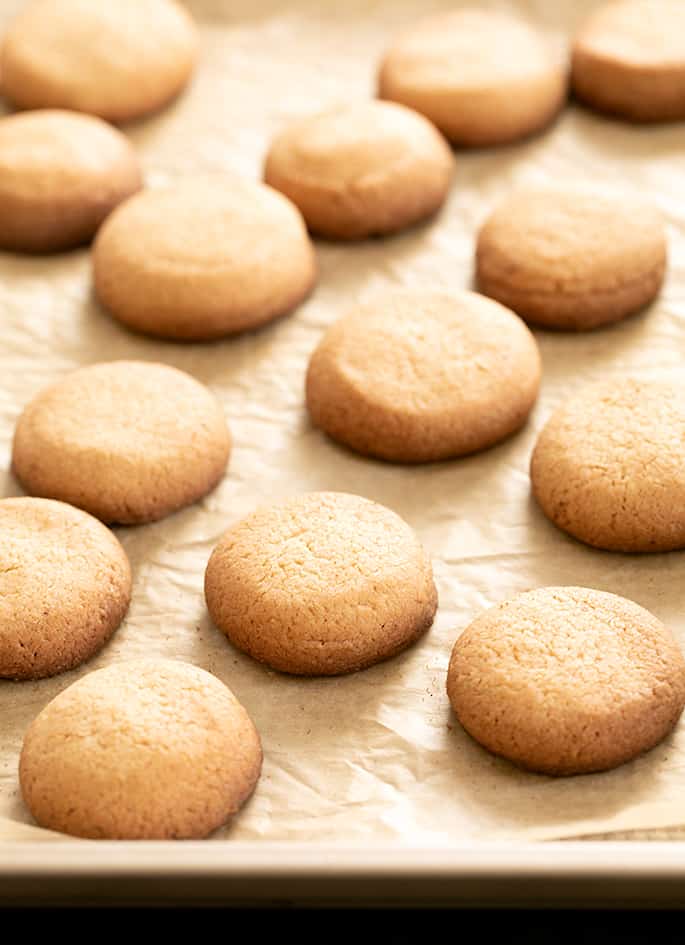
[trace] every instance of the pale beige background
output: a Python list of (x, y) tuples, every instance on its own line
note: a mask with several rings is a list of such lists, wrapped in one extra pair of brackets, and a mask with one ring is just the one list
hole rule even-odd
[[(262, 733), (266, 758), (262, 780), (250, 805), (216, 839), (458, 844), (512, 838), (541, 838), (685, 824), (685, 725), (652, 753), (612, 773), (559, 781), (523, 773), (485, 753), (465, 736), (451, 715), (443, 686), (449, 654), (457, 634), (482, 609), (518, 591), (545, 584), (585, 584), (632, 597), (666, 621), (685, 646), (682, 594), (685, 554), (625, 557), (591, 550), (563, 536), (545, 521), (530, 499), (527, 466), (534, 439), (553, 406), (590, 379), (680, 368), (685, 345), (685, 125), (637, 128), (611, 122), (571, 106), (549, 132), (523, 144), (484, 152), (458, 153), (455, 186), (445, 210), (434, 222), (392, 239), (349, 246), (319, 243), (320, 283), (312, 298), (293, 315), (253, 335), (210, 345), (172, 345), (135, 337), (116, 325), (92, 302), (88, 251), (35, 259), (0, 254), (0, 469), (7, 470), (14, 421), (27, 398), (72, 368), (104, 359), (139, 358), (174, 364), (209, 385), (221, 399), (236, 440), (227, 478), (204, 502), (155, 525), (116, 530), (131, 559), (136, 581), (130, 615), (105, 651), (81, 670), (39, 683), (0, 684), (0, 836), (50, 838), (34, 828), (18, 796), (16, 766), (24, 729), (46, 702), (81, 675), (103, 665), (145, 654), (190, 660), (218, 674), (244, 702)], [(390, 286), (464, 288), (471, 283), (474, 232), (491, 207), (514, 183), (583, 181), (650, 194), (668, 219), (671, 263), (665, 290), (650, 311), (609, 330), (578, 337), (537, 332), (544, 363), (543, 394), (525, 431), (481, 456), (420, 468), (396, 467), (362, 459), (333, 445), (309, 426), (303, 407), (303, 377), (308, 357), (323, 329), (352, 304)], [(225, 528), (264, 501), (313, 488), (357, 492), (392, 507), (416, 528), (435, 562), (441, 605), (433, 630), (407, 654), (354, 677), (306, 680), (276, 675), (234, 651), (207, 618), (202, 593), (203, 571), (212, 547)], [(457, 5), (419, 0), (199, 0), (188, 4), (201, 24), (202, 57), (194, 84), (177, 103), (157, 117), (125, 129), (140, 151), (150, 186), (199, 170), (230, 171), (258, 178), (269, 137), (290, 119), (331, 104), (373, 95), (375, 64), (393, 32), (425, 12)], [(491, 4), (516, 11), (545, 30), (559, 48), (592, 2), (528, 2)], [(6, 496), (20, 491), (9, 473), (0, 482)], [(6, 19), (20, 4), (2, 2), (0, 18)]]

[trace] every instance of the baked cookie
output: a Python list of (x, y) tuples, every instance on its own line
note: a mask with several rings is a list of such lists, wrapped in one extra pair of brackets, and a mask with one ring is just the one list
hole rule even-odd
[(454, 645), (447, 678), (447, 690), (452, 707), (465, 730), (487, 749), (526, 769), (551, 775), (574, 775), (611, 769), (654, 747), (673, 729), (685, 705), (685, 662), (670, 632), (650, 613), (631, 601), (609, 593), (578, 587), (547, 587), (521, 594), (486, 611), (467, 627)]
[(93, 249), (94, 285), (98, 298), (114, 317), (133, 330), (175, 340), (209, 340), (257, 327), (294, 309), (310, 292), (317, 276), (314, 251), (299, 211), (285, 196), (259, 183), (219, 174), (185, 178), (169, 188), (143, 191), (120, 206), (100, 230)]
[(524, 137), (548, 125), (561, 108), (566, 98), (567, 78), (565, 65), (556, 58), (541, 37), (523, 22), (497, 12), (473, 8), (458, 9), (431, 16), (413, 25), (392, 45), (381, 63), (378, 80), (379, 97), (401, 103), (425, 115), (456, 145), (483, 146), (507, 143)]
[(12, 458), (13, 472), (29, 494), (64, 500), (109, 523), (134, 524), (157, 520), (200, 499), (214, 488), (225, 472), (232, 440), (219, 404), (207, 388), (183, 372), (166, 365), (147, 362), (117, 361), (92, 365), (72, 372), (37, 395), (25, 408), (16, 425)]
[(0, 71), (2, 75), (2, 94), (20, 109), (63, 108), (91, 113), (113, 122), (124, 122), (158, 110), (178, 94), (190, 78), (197, 57), (197, 39), (194, 24), (184, 7), (173, 0), (117, 0), (113, 2), (94, 2), (90, 0), (32, 0), (9, 26), (0, 50)]
[(61, 110), (40, 110), (0, 118), (0, 249), (28, 252), (51, 252), (67, 249), (89, 241), (105, 218), (118, 203), (141, 188), (142, 182), (141, 172), (135, 152), (125, 136), (98, 118)]
[(306, 403), (313, 423), (338, 441), (363, 454), (397, 462), (429, 462), (458, 456), (487, 448), (522, 427), (536, 399), (540, 380), (540, 358), (535, 340), (520, 318), (497, 303), (471, 292), (392, 291), (354, 309), (329, 328), (311, 357), (306, 379)]
[(131, 597), (131, 571), (125, 552), (114, 535), (95, 518), (65, 503), (38, 498), (21, 497), (0, 499), (0, 677), (18, 680), (43, 678), (71, 669), (92, 657), (116, 630), (125, 616)]
[(581, 541), (606, 550), (632, 552), (662, 552), (685, 547), (685, 384), (677, 380), (639, 380), (632, 378), (615, 378), (592, 385), (567, 400), (551, 417), (539, 436), (531, 461), (531, 480), (534, 494), (546, 516), (559, 527)]
[(83, 838), (145, 840), (205, 837), (233, 816), (253, 792), (261, 771), (262, 753), (259, 736), (246, 710), (220, 680), (200, 668), (182, 662), (150, 659), (119, 663), (91, 673), (65, 689), (40, 712), (26, 732), (20, 758), (19, 773), (22, 796), (34, 819), (43, 827)]
[(664, 223), (657, 211), (646, 202), (628, 195), (618, 197), (595, 192), (588, 188), (525, 188), (506, 198), (483, 224), (478, 236), (476, 255), (476, 276), (479, 290), (511, 308), (527, 321), (550, 328), (569, 330), (588, 330), (616, 321), (639, 310), (652, 301), (660, 289), (665, 273), (667, 249)]
[(416, 112), (395, 103), (372, 101), (334, 108), (296, 122), (276, 137), (266, 158), (264, 175), (266, 182), (289, 197), (300, 209), (310, 230), (333, 239), (357, 239), (395, 232), (434, 214), (446, 199), (453, 174), (454, 160), (446, 141), (430, 122)]
[(205, 577), (205, 595), (211, 618), (236, 647), (277, 670), (300, 675), (332, 675), (353, 672), (389, 658), (410, 645), (431, 626), (438, 602), (430, 562), (411, 528), (392, 511), (370, 500), (344, 493), (320, 492), (304, 494), (273, 506), (261, 508), (228, 530), (211, 554)]
[(685, 119), (685, 6), (681, 0), (622, 0), (607, 4), (594, 11), (582, 26), (575, 39), (572, 51), (572, 88), (577, 98), (599, 111), (637, 122), (654, 122)]

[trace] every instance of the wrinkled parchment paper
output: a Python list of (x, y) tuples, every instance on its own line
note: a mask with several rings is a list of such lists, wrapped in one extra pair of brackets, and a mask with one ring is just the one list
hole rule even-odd
[[(113, 322), (92, 300), (87, 250), (40, 259), (0, 254), (0, 469), (7, 470), (14, 422), (29, 397), (71, 369), (100, 360), (127, 358), (159, 360), (191, 373), (218, 394), (236, 439), (228, 475), (206, 500), (154, 525), (116, 530), (132, 562), (135, 580), (131, 613), (108, 646), (84, 668), (38, 683), (0, 683), (0, 839), (62, 839), (34, 826), (19, 797), (16, 768), (24, 730), (44, 705), (79, 676), (110, 663), (148, 655), (192, 661), (221, 677), (246, 705), (262, 734), (266, 764), (255, 796), (232, 824), (215, 835), (215, 840), (435, 844), (579, 836), (685, 825), (685, 725), (651, 753), (610, 773), (558, 780), (527, 774), (488, 754), (465, 735), (450, 712), (444, 684), (449, 655), (457, 634), (483, 609), (519, 591), (547, 584), (584, 584), (631, 597), (663, 619), (685, 645), (685, 616), (682, 593), (685, 553), (627, 556), (594, 551), (566, 537), (547, 522), (531, 501), (527, 468), (535, 436), (556, 403), (589, 381), (606, 376), (681, 368), (685, 341), (685, 125), (639, 128), (609, 121), (571, 106), (549, 132), (524, 144), (493, 150), (458, 154), (455, 184), (448, 204), (437, 220), (395, 238), (353, 245), (319, 244), (320, 282), (312, 298), (293, 315), (254, 334), (214, 344), (178, 345), (137, 338)], [(661, 297), (649, 311), (613, 328), (582, 336), (537, 332), (545, 368), (542, 395), (526, 429), (506, 443), (472, 458), (416, 468), (386, 465), (347, 453), (310, 427), (303, 406), (303, 379), (308, 357), (325, 327), (357, 301), (394, 286), (461, 288), (471, 285), (474, 232), (489, 210), (515, 183), (585, 181), (649, 193), (668, 219), (671, 267)], [(433, 558), (441, 605), (434, 627), (412, 650), (378, 667), (349, 677), (307, 680), (272, 673), (234, 650), (207, 618), (202, 592), (203, 574), (211, 549), (224, 530), (259, 504), (318, 488), (355, 492), (388, 505), (415, 527)], [(426, 12), (456, 4), (421, 0), (196, 0), (188, 4), (201, 25), (202, 57), (194, 83), (178, 102), (155, 118), (125, 128), (142, 156), (148, 185), (158, 185), (199, 170), (227, 170), (258, 178), (269, 137), (291, 119), (329, 105), (371, 96), (378, 57), (396, 30)], [(499, 4), (537, 23), (559, 46), (594, 2), (523, 0)], [(0, 485), (5, 496), (21, 492), (10, 474), (3, 471)], [(0, 15), (4, 22), (20, 4), (3, 0)]]

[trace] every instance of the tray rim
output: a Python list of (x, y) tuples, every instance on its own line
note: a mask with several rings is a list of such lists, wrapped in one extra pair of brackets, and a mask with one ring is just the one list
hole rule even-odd
[(0, 903), (73, 904), (146, 901), (160, 903), (359, 904), (489, 906), (678, 906), (685, 908), (685, 844), (679, 841), (607, 841), (585, 840), (491, 843), (434, 847), (359, 845), (174, 841), (75, 841), (53, 842), (10, 841), (0, 844)]

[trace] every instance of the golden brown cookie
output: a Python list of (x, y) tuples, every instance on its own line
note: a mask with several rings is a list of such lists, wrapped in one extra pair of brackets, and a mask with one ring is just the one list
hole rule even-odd
[(278, 135), (272, 144), (265, 162), (265, 181), (289, 197), (299, 208), (311, 231), (336, 239), (357, 239), (394, 232), (434, 214), (447, 198), (455, 163), (448, 145), (432, 124), (416, 112), (395, 103), (372, 101), (334, 108), (294, 123)]
[(569, 330), (587, 330), (617, 321), (643, 308), (654, 299), (663, 282), (667, 253), (665, 229), (661, 216), (649, 203), (630, 195), (614, 196), (584, 188), (523, 188), (503, 200), (479, 231), (476, 254), (476, 276), (479, 290), (514, 310), (527, 321), (550, 328)]
[(98, 118), (62, 110), (41, 110), (0, 118), (0, 248), (13, 251), (52, 252), (73, 247), (89, 241), (105, 218), (116, 205), (139, 189), (142, 183), (141, 172), (135, 152), (125, 136)]
[(471, 7), (433, 15), (409, 27), (388, 50), (381, 64), (378, 81), (379, 97), (401, 103), (425, 115), (456, 145), (483, 146), (501, 144), (522, 138), (549, 124), (565, 102), (567, 84), (566, 67), (557, 59), (541, 37), (525, 23), (494, 11)]
[(95, 518), (65, 503), (38, 498), (6, 498), (0, 500), (0, 677), (18, 680), (51, 676), (73, 668), (93, 656), (117, 629), (126, 614), (131, 594), (131, 571), (125, 552), (114, 535)]
[(621, 0), (602, 5), (589, 16), (576, 36), (572, 52), (572, 85), (575, 96), (594, 109), (636, 122), (653, 122), (685, 119), (685, 4), (680, 0)]
[(205, 595), (211, 618), (235, 646), (275, 669), (300, 675), (335, 675), (359, 670), (388, 658), (409, 646), (431, 626), (438, 602), (430, 562), (412, 529), (394, 512), (370, 500), (344, 493), (317, 492), (303, 494), (274, 506), (261, 508), (228, 530), (213, 551), (205, 574)]
[(198, 667), (177, 661), (148, 659), (119, 663), (86, 675), (58, 695), (40, 712), (26, 733), (20, 758), (19, 775), (23, 799), (40, 826), (76, 836), (97, 839), (164, 839), (205, 837), (233, 816), (253, 792), (261, 771), (262, 753), (259, 736), (246, 710), (219, 679)]
[(604, 550), (632, 552), (660, 552), (685, 547), (685, 384), (677, 380), (639, 380), (632, 378), (615, 378), (593, 384), (567, 400), (551, 417), (539, 436), (531, 461), (531, 480), (534, 494), (546, 516), (560, 528), (584, 542)]
[(231, 438), (220, 406), (208, 389), (187, 374), (169, 366), (149, 362), (117, 361), (92, 365), (72, 372), (37, 395), (25, 408), (17, 423), (14, 436), (12, 463), (15, 475), (29, 494), (64, 500), (107, 522), (134, 524), (157, 520), (200, 499), (215, 486), (224, 474), (230, 452)]
[(168, 188), (144, 191), (122, 204), (100, 230), (93, 249), (94, 285), (98, 298), (114, 317), (135, 331), (176, 340), (209, 340), (257, 327), (294, 309), (310, 292), (317, 276), (314, 251), (299, 211), (285, 196), (261, 184), (225, 174), (190, 176)]
[(86, 0), (32, 0), (8, 27), (0, 51), (0, 70), (2, 74), (2, 92), (18, 109), (63, 108), (90, 113), (114, 122), (123, 122), (156, 111), (177, 95), (190, 79), (197, 55), (197, 39), (194, 24), (184, 7), (173, 0), (117, 0), (113, 2)]
[(671, 633), (652, 614), (631, 601), (609, 593), (578, 587), (547, 587), (523, 593), (486, 611), (467, 627), (454, 645), (447, 678), (447, 690), (452, 707), (465, 730), (487, 749), (526, 769), (551, 775), (573, 775), (611, 769), (654, 747), (673, 729), (685, 705), (685, 661)]
[(396, 462), (428, 462), (458, 456), (487, 448), (522, 427), (537, 397), (540, 377), (540, 361), (537, 345), (529, 330), (515, 314), (489, 299), (472, 292), (393, 291), (357, 307), (329, 328), (311, 357), (306, 380), (306, 402), (313, 423), (335, 439), (360, 453)]

